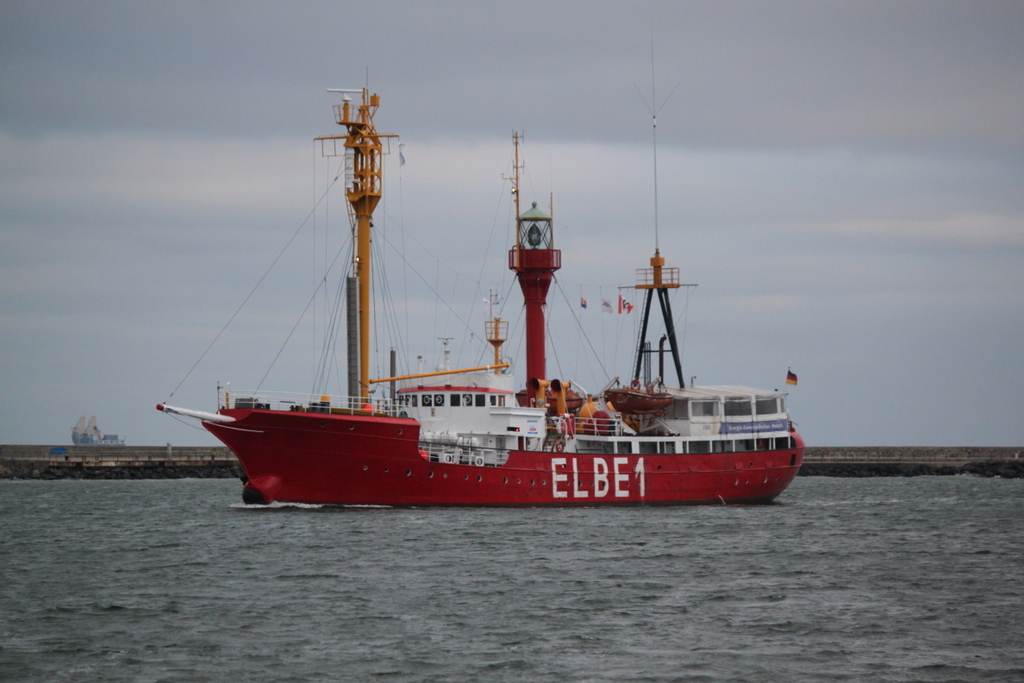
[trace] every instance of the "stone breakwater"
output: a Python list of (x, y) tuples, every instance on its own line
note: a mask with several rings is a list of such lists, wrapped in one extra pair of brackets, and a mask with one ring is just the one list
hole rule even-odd
[(1024, 478), (1024, 460), (1012, 461), (973, 461), (960, 466), (899, 463), (831, 463), (821, 464), (804, 462), (797, 475), (802, 476), (858, 477), (888, 477), (899, 476), (906, 477), (930, 475), (956, 475), (967, 474), (986, 477), (1000, 477), (1006, 479)]
[[(225, 447), (133, 447), (0, 445), (0, 479), (112, 479), (175, 478), (240, 478), (243, 473), (234, 454)], [(991, 477), (1024, 478), (1024, 448), (940, 447), (807, 447), (800, 475), (850, 477), (945, 475), (968, 474)]]
[(1024, 448), (994, 447), (807, 447), (804, 462), (799, 472), (800, 476), (862, 477), (895, 476), (952, 475), (967, 474), (989, 477), (1024, 478)]
[(166, 479), (189, 478), (241, 478), (242, 470), (234, 454), (225, 447), (155, 447), (49, 446), (0, 445), (0, 479)]

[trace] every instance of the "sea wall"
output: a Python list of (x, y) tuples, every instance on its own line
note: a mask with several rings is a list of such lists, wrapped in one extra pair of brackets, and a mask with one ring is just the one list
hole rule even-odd
[(1024, 478), (1024, 448), (990, 447), (807, 447), (804, 462), (799, 472), (799, 476), (873, 477), (971, 474), (977, 476), (1011, 478)]
[(806, 464), (842, 463), (874, 463), (927, 464), (937, 466), (960, 466), (970, 462), (1020, 459), (1024, 453), (1024, 447), (806, 447), (804, 460)]
[(234, 454), (227, 447), (121, 446), (117, 447), (87, 446), (0, 445), (0, 479), (80, 479), (199, 478), (236, 478), (241, 476), (242, 471)]
[[(241, 477), (242, 471), (234, 454), (225, 447), (124, 446), (118, 447), (78, 446), (0, 445), (0, 479), (125, 478)], [(854, 477), (970, 474), (1011, 478), (1024, 477), (1024, 448), (954, 447), (807, 447), (800, 475)]]

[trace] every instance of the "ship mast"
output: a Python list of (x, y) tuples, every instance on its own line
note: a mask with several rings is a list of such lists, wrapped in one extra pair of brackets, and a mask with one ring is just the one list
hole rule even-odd
[(494, 315), (494, 307), (495, 303), (493, 290), (489, 290), (488, 304), (489, 310), (489, 317), (485, 324), (485, 330), (487, 341), (492, 345), (494, 352), (494, 373), (499, 375), (501, 368), (497, 367), (501, 362), (501, 346), (507, 340), (508, 327), (509, 323)]
[[(666, 259), (660, 255), (658, 212), (657, 114), (658, 110), (655, 91), (653, 40), (652, 35), (652, 103), (651, 107), (652, 125), (655, 254), (650, 260), (650, 268), (641, 268), (636, 271), (636, 289), (646, 291), (643, 307), (641, 329), (638, 342), (633, 380), (640, 381), (644, 357), (652, 353), (646, 338), (651, 310), (653, 294), (657, 292), (666, 332), (663, 341), (668, 341), (680, 389), (685, 387), (669, 294), (671, 290), (681, 287), (696, 287), (692, 284), (681, 285), (679, 281), (679, 269), (675, 267), (665, 267)], [(659, 381), (664, 382), (663, 353), (659, 348)]]
[[(353, 265), (354, 278), (349, 279), (350, 293), (353, 286), (357, 289), (357, 297), (349, 296), (349, 304), (356, 303), (358, 309), (357, 330), (350, 330), (350, 349), (349, 394), (365, 398), (369, 396), (370, 378), (371, 248), (372, 215), (382, 195), (382, 138), (398, 137), (393, 134), (378, 134), (372, 119), (379, 106), (380, 97), (364, 88), (355, 90), (333, 89), (328, 91), (343, 93), (343, 103), (334, 107), (336, 123), (347, 128), (347, 135), (319, 137), (323, 157), (346, 155), (347, 191), (350, 213), (354, 220), (356, 246)], [(361, 93), (361, 104), (353, 107), (348, 93)], [(353, 335), (358, 341), (358, 367), (352, 367), (355, 353)], [(338, 140), (344, 141), (340, 153), (337, 144)]]

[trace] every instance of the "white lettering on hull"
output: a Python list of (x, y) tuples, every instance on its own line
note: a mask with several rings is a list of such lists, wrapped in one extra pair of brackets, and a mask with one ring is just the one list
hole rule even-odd
[(628, 486), (629, 474), (619, 472), (620, 465), (628, 465), (629, 459), (626, 457), (617, 457), (613, 459), (613, 478), (615, 493), (615, 497), (628, 497), (630, 492), (620, 486), (624, 483)]
[(559, 465), (563, 466), (567, 463), (565, 458), (554, 458), (551, 460), (552, 466), (552, 476), (553, 498), (567, 498), (567, 492), (563, 490), (559, 490), (558, 485), (559, 481), (566, 481), (569, 477), (565, 474), (559, 474), (558, 471)]
[(579, 473), (578, 469), (577, 458), (573, 458), (573, 498), (585, 498), (589, 497), (589, 492), (581, 488), (579, 478)]
[(593, 462), (594, 466), (594, 477), (595, 497), (605, 497), (609, 490), (608, 470), (608, 465), (603, 458), (594, 458)]
[[(640, 499), (645, 498), (646, 488), (644, 458), (638, 458), (630, 473), (630, 457), (613, 457), (610, 470), (606, 459), (599, 457), (593, 457), (592, 464), (594, 498), (605, 498), (610, 490), (614, 490), (614, 498), (629, 498), (630, 494), (629, 482), (631, 474), (636, 477)], [(560, 487), (560, 482), (569, 482), (569, 474), (563, 470), (568, 463), (565, 457), (551, 459), (552, 475), (552, 498), (569, 498), (569, 491)], [(591, 492), (581, 484), (579, 458), (572, 458), (572, 484), (573, 498), (578, 499), (588, 498)]]

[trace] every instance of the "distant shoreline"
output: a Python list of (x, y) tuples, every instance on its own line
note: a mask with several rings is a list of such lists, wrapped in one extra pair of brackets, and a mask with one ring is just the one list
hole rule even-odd
[[(0, 479), (165, 479), (188, 478), (240, 478), (243, 472), (233, 453), (225, 447), (124, 446), (90, 446), (0, 445)], [(924, 476), (969, 474), (989, 477), (1024, 478), (1024, 448), (1000, 447), (807, 447), (799, 476), (859, 477)]]

